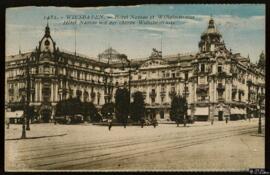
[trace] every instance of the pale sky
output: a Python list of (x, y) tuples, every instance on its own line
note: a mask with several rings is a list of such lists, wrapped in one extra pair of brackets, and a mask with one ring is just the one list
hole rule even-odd
[[(115, 48), (118, 52), (126, 54), (129, 59), (148, 57), (151, 53), (152, 48), (156, 48), (160, 50), (162, 45), (163, 55), (167, 55), (181, 53), (197, 52), (201, 33), (206, 30), (211, 14), (213, 17), (217, 27), (221, 33), (227, 47), (232, 49), (233, 53), (240, 53), (244, 56), (249, 55), (253, 63), (257, 61), (260, 53), (265, 50), (265, 6), (256, 4), (222, 5), (171, 5), (140, 5), (136, 6), (84, 8), (54, 7), (29, 7), (9, 8), (6, 12), (6, 55), (18, 54), (19, 46), (22, 52), (31, 51), (36, 47), (44, 34), (44, 31), (47, 21), (43, 16), (54, 15), (59, 19), (52, 19), (48, 21), (51, 31), (51, 35), (59, 49), (65, 49), (74, 52), (75, 48), (75, 25), (63, 25), (63, 21), (66, 20), (66, 15), (93, 15), (100, 14), (114, 18), (118, 15), (139, 16), (155, 16), (154, 20), (157, 20), (157, 15), (164, 15), (185, 16), (192, 17), (192, 19), (187, 18), (177, 19), (173, 21), (176, 23), (171, 25), (167, 24), (162, 25), (158, 24), (146, 25), (142, 24), (118, 25), (77, 24), (76, 40), (77, 44), (76, 48), (77, 52), (91, 57), (95, 57), (109, 47)], [(118, 21), (110, 18), (109, 21)], [(132, 21), (138, 22), (137, 19)]]

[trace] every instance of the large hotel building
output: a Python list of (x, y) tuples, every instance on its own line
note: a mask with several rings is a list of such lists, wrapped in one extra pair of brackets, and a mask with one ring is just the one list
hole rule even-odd
[[(30, 105), (35, 107), (36, 112), (38, 112), (40, 119), (53, 118), (55, 111), (55, 106), (59, 100), (66, 99), (70, 97), (78, 97), (83, 101), (91, 101), (99, 108), (106, 103), (114, 101), (114, 95), (117, 88), (125, 86), (131, 90), (131, 94), (137, 91), (143, 92), (145, 98), (146, 110), (146, 115), (155, 117), (160, 121), (166, 121), (170, 120), (169, 114), (171, 101), (174, 95), (177, 94), (185, 96), (188, 101), (188, 115), (200, 120), (221, 120), (226, 117), (235, 118), (243, 118), (256, 116), (256, 112), (258, 107), (258, 97), (265, 94), (265, 72), (255, 64), (251, 63), (249, 57), (244, 57), (237, 53), (233, 53), (227, 49), (221, 34), (217, 29), (211, 17), (206, 31), (201, 34), (199, 44), (199, 51), (194, 54), (188, 54), (162, 55), (162, 52), (154, 49), (148, 58), (142, 59), (127, 59), (126, 55), (111, 48), (109, 48), (95, 58), (91, 58), (75, 53), (64, 51), (58, 48), (50, 33), (50, 29), (47, 24), (44, 35), (38, 44), (34, 51), (6, 57), (5, 75), (5, 98), (7, 106), (11, 106), (20, 103), (22, 97), (26, 91), (26, 79), (27, 75), (26, 71), (30, 71)], [(263, 52), (260, 57), (264, 57)]]

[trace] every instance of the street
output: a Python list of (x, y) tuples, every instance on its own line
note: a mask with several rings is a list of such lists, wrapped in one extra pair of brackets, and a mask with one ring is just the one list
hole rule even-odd
[(247, 170), (250, 168), (264, 168), (264, 127), (261, 135), (257, 134), (258, 128), (258, 119), (253, 119), (249, 122), (248, 120), (230, 121), (226, 125), (225, 121), (215, 121), (213, 126), (210, 122), (196, 122), (192, 125), (176, 127), (176, 124), (160, 124), (155, 128), (152, 126), (147, 126), (143, 128), (139, 126), (129, 126), (126, 128), (119, 126), (112, 127), (110, 132), (107, 127), (89, 124), (71, 125), (55, 125), (51, 123), (45, 124), (31, 124), (31, 130), (26, 133), (27, 139), (21, 140), (21, 125), (10, 125), (10, 129), (5, 129), (5, 165), (6, 171), (27, 170), (218, 170), (222, 169), (227, 170)]

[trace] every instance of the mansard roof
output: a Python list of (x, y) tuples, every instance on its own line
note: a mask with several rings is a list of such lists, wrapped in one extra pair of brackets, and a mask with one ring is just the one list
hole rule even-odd
[(31, 56), (32, 52), (25, 52), (27, 53), (23, 53), (14, 55), (6, 56), (6, 61), (5, 59), (6, 62), (19, 60), (23, 59), (27, 59), (26, 58)]
[[(188, 62), (194, 59), (195, 59), (195, 54), (191, 53), (186, 53), (188, 54), (179, 54), (169, 55), (165, 55), (160, 59), (162, 59), (169, 64), (173, 64), (181, 62)], [(131, 59), (131, 66), (139, 66), (141, 65), (148, 60), (150, 59), (148, 58), (134, 58), (136, 59)]]
[(99, 54), (98, 55), (98, 60), (101, 62), (106, 63), (110, 65), (121, 64), (121, 65), (124, 64), (126, 65), (129, 62), (126, 55), (125, 54), (121, 54), (111, 47), (107, 49), (106, 50)]
[(89, 62), (90, 62), (97, 65), (101, 66), (105, 66), (105, 63), (98, 61), (99, 60), (93, 57), (91, 57), (78, 53), (76, 53), (76, 56), (74, 52), (71, 52), (66, 50), (62, 50), (60, 51), (61, 57), (73, 59), (78, 60)]

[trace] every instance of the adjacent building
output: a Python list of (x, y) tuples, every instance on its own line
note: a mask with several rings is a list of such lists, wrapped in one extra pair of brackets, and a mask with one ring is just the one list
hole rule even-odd
[[(170, 120), (169, 113), (171, 100), (176, 95), (181, 95), (187, 98), (189, 107), (188, 115), (200, 120), (222, 120), (226, 117), (233, 119), (245, 118), (256, 116), (258, 107), (258, 98), (265, 95), (265, 72), (255, 64), (251, 63), (248, 57), (246, 58), (237, 53), (233, 53), (227, 49), (221, 34), (217, 29), (211, 17), (206, 31), (201, 34), (199, 45), (199, 51), (196, 53), (168, 55), (163, 56), (161, 51), (154, 49), (148, 58), (138, 59), (128, 59), (128, 56), (113, 49), (109, 48), (95, 58), (91, 58), (77, 53), (68, 52), (58, 48), (50, 33), (50, 29), (47, 24), (44, 36), (39, 42), (37, 47), (31, 52), (14, 55), (6, 57), (6, 64), (5, 89), (6, 87), (5, 99), (8, 106), (19, 104), (26, 91), (27, 77), (29, 77), (30, 105), (35, 106), (36, 111), (42, 120), (47, 121), (54, 116), (55, 110), (55, 106), (59, 100), (66, 99), (70, 97), (78, 97), (83, 101), (91, 101), (99, 108), (106, 103), (114, 101), (114, 95), (117, 88), (124, 87), (130, 89), (131, 94), (137, 91), (141, 91), (145, 97), (146, 109), (146, 115), (155, 117), (159, 120)], [(259, 57), (264, 57), (263, 52)], [(263, 104), (261, 108), (265, 108)]]

